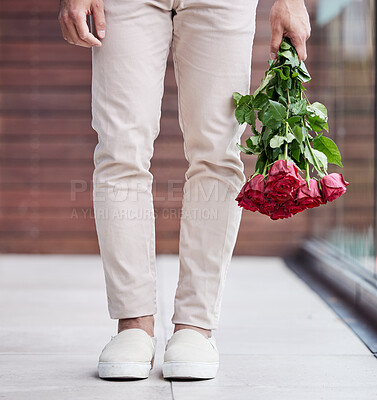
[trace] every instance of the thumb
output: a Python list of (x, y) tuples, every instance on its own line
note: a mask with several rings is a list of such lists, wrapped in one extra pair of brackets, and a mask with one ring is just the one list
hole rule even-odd
[(104, 10), (104, 6), (103, 2), (98, 2), (94, 8), (93, 9), (93, 14), (95, 26), (95, 28), (100, 38), (104, 38), (105, 37), (106, 23)]
[(275, 59), (277, 57), (277, 53), (280, 47), (282, 41), (283, 35), (283, 29), (279, 26), (272, 27), (271, 41), (270, 44), (270, 57), (271, 59)]

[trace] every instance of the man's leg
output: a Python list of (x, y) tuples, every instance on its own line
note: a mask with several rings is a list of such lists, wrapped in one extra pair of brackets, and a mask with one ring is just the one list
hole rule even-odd
[(153, 337), (153, 316), (156, 312), (155, 231), (152, 186), (153, 177), (149, 170), (154, 141), (160, 130), (161, 101), (163, 93), (166, 64), (172, 37), (172, 25), (171, 8), (168, 0), (155, 1), (141, 0), (106, 0), (104, 5), (107, 24), (106, 36), (102, 41), (102, 47), (92, 49), (92, 126), (98, 134), (98, 143), (94, 151), (93, 198), (96, 226), (100, 250), (104, 268), (109, 314), (112, 319), (119, 319), (118, 331), (133, 327), (142, 327)]
[(175, 311), (171, 321), (176, 324), (175, 331), (188, 326), (199, 327), (205, 336), (218, 327), (221, 303), (226, 275), (238, 233), (242, 210), (234, 199), (245, 181), (240, 153), (236, 145), (246, 126), (239, 126), (234, 114), (233, 92), (249, 93), (252, 45), (254, 36), (257, 0), (240, 0), (232, 2), (228, 0), (187, 0), (182, 3), (178, 0), (177, 14), (173, 19), (173, 53), (179, 100), (179, 121), (184, 137), (184, 148), (189, 167), (186, 174), (180, 231), (180, 273), (175, 299)]

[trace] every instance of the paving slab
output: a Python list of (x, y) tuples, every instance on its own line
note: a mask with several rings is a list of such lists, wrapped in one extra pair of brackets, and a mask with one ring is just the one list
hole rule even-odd
[(155, 365), (148, 379), (129, 381), (111, 381), (99, 379), (96, 371), (99, 352), (116, 332), (117, 321), (109, 319), (101, 257), (94, 255), (0, 255), (0, 318), (2, 325), (0, 332), (0, 399), (19, 400), (101, 399), (110, 397), (140, 400), (147, 399), (206, 399), (215, 396), (217, 400), (227, 399), (332, 400), (371, 400), (377, 398), (377, 361), (360, 340), (348, 327), (308, 286), (289, 270), (279, 257), (234, 257), (228, 270), (221, 311), (219, 328), (213, 331), (220, 351), (220, 369), (216, 379), (200, 381), (171, 381), (163, 379), (161, 369), (165, 344), (173, 332), (171, 321), (180, 262), (177, 255), (160, 255), (157, 259), (157, 278), (158, 310), (155, 327), (158, 338)]

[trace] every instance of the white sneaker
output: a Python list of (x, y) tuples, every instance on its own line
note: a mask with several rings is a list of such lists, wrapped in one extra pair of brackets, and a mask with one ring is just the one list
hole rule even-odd
[(164, 378), (193, 378), (206, 379), (215, 378), (217, 372), (219, 367), (219, 353), (217, 347), (215, 338), (212, 336), (208, 338), (194, 329), (186, 328), (175, 332), (168, 341), (165, 348), (164, 359), (162, 369)]
[(157, 338), (151, 336), (144, 330), (140, 328), (131, 328), (122, 331), (115, 336), (113, 336), (108, 344), (106, 344), (99, 357), (98, 372), (100, 378), (147, 378), (150, 371), (153, 367)]

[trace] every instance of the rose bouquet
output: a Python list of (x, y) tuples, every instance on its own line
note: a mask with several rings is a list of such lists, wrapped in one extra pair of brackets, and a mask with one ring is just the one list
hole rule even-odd
[[(246, 146), (237, 143), (238, 148), (246, 154), (258, 156), (255, 167), (255, 171), (248, 179), (235, 199), (239, 206), (251, 211), (258, 211), (274, 220), (290, 217), (299, 212), (331, 202), (346, 192), (346, 186), (350, 184), (338, 173), (327, 174), (328, 164), (332, 163), (342, 167), (341, 156), (337, 146), (333, 140), (323, 135), (323, 131), (328, 131), (328, 122), (327, 109), (323, 104), (316, 102), (311, 104), (306, 97), (304, 83), (312, 80), (303, 61), (299, 61), (297, 53), (288, 38), (283, 38), (276, 60), (269, 60), (269, 67), (258, 89), (253, 94), (243, 95), (234, 91), (235, 116), (239, 124), (250, 124), (253, 135), (246, 140)], [(318, 177), (311, 177), (310, 172), (317, 172)], [(261, 124), (261, 128), (257, 129), (257, 117)], [(304, 171), (305, 179), (299, 174)]]

